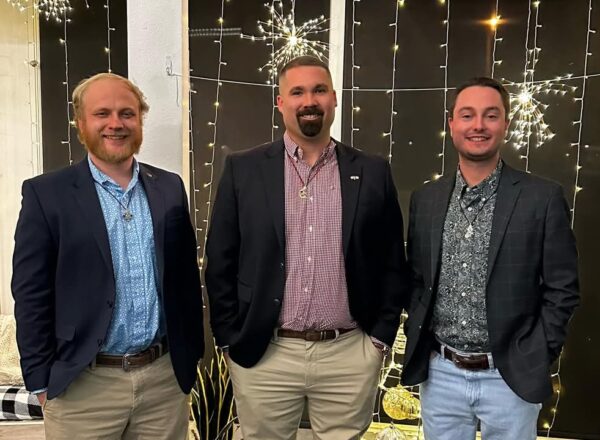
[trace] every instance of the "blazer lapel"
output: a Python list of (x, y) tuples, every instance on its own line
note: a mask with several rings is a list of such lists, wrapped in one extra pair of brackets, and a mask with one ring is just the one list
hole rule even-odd
[(490, 276), (510, 219), (520, 192), (519, 181), (519, 176), (512, 168), (504, 164), (501, 175), (497, 193), (492, 224), (492, 228), (488, 253), (488, 267), (487, 282), (489, 282)]
[(362, 172), (362, 166), (356, 159), (356, 154), (352, 149), (334, 140), (336, 144), (337, 159), (340, 177), (340, 182), (342, 201), (342, 238), (344, 254), (346, 257), (351, 236), (354, 219), (355, 219), (356, 207), (360, 191)]
[(104, 262), (114, 276), (112, 260), (106, 225), (94, 181), (91, 175), (86, 156), (81, 162), (73, 166), (76, 170), (74, 183), (73, 181), (75, 199), (81, 210), (85, 219), (85, 224), (89, 225), (96, 242), (98, 246)]
[(274, 227), (281, 249), (285, 249), (285, 198), (284, 161), (284, 144), (282, 139), (273, 143), (267, 150), (265, 154), (265, 158), (261, 163), (262, 173), (267, 201), (271, 216), (274, 222)]
[(443, 229), (450, 198), (452, 193), (455, 181), (455, 177), (446, 177), (438, 182), (432, 205), (432, 215), (430, 235), (431, 269), (431, 286), (435, 283), (438, 275), (440, 254), (442, 241)]
[(150, 210), (152, 219), (157, 265), (157, 269), (162, 291), (162, 285), (164, 269), (164, 257), (165, 213), (165, 207), (164, 196), (162, 191), (158, 184), (158, 178), (155, 173), (148, 168), (145, 164), (140, 163), (139, 177), (144, 187)]

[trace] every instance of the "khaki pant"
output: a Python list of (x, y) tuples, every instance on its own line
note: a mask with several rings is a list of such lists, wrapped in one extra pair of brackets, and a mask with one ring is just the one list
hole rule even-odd
[(83, 440), (94, 439), (111, 440), (124, 439), (129, 440), (140, 439), (182, 440), (187, 438), (189, 414), (189, 396), (183, 393), (177, 382), (173, 371), (169, 353), (150, 364), (127, 372), (119, 368), (104, 367), (86, 368), (68, 387), (65, 392), (54, 399), (47, 401), (44, 407), (44, 420), (46, 440)]
[(282, 440), (295, 439), (304, 406), (307, 405), (314, 438), (322, 440), (341, 440), (358, 439), (368, 428), (372, 420), (378, 379), (383, 357), (365, 333), (358, 329), (342, 335), (336, 340), (313, 342), (290, 338), (280, 338), (271, 341), (266, 352), (258, 364), (251, 368), (244, 368), (229, 359), (228, 364), (233, 385), (236, 405), (244, 440)]

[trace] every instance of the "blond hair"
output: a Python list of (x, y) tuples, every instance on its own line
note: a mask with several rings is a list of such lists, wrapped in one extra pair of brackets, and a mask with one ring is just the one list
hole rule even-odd
[(142, 92), (135, 84), (125, 77), (111, 73), (100, 73), (83, 80), (77, 85), (72, 94), (72, 102), (75, 120), (83, 118), (83, 101), (85, 93), (88, 87), (93, 83), (100, 80), (109, 79), (118, 80), (125, 84), (128, 89), (138, 98), (140, 112), (143, 117), (148, 112), (149, 107)]

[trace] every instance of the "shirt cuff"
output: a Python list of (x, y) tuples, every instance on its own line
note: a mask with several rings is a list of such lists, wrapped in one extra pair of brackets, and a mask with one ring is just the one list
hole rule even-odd
[(38, 395), (43, 393), (46, 392), (47, 392), (48, 388), (46, 387), (47, 388), (37, 389), (39, 390), (30, 391), (30, 394), (34, 395)]

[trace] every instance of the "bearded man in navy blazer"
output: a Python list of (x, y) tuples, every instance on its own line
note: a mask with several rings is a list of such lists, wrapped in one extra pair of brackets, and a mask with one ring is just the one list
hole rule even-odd
[(189, 413), (189, 392), (195, 380), (197, 363), (204, 351), (202, 303), (194, 233), (188, 213), (187, 198), (182, 181), (177, 175), (136, 161), (134, 157), (142, 142), (142, 121), (148, 107), (141, 91), (127, 79), (113, 74), (103, 73), (82, 81), (73, 92), (73, 107), (79, 135), (89, 154), (81, 163), (24, 182), (22, 206), (16, 230), (12, 286), (23, 375), (27, 389), (37, 394), (43, 406), (47, 439), (186, 439)]
[(407, 385), (419, 384), (425, 436), (427, 440), (474, 440), (479, 420), (483, 440), (531, 440), (536, 438), (536, 423), (541, 403), (552, 394), (550, 367), (560, 354), (566, 335), (567, 325), (578, 302), (579, 292), (575, 241), (570, 225), (569, 209), (559, 185), (531, 174), (515, 170), (501, 160), (500, 153), (508, 129), (510, 109), (508, 92), (498, 81), (488, 78), (475, 78), (457, 87), (454, 103), (449, 111), (449, 128), (459, 159), (459, 170), (415, 191), (411, 199), (408, 241), (408, 258), (413, 280), (412, 297), (405, 329), (407, 342), (402, 380)]
[(348, 147), (332, 139), (329, 130), (335, 114), (336, 98), (328, 66), (313, 57), (299, 57), (289, 62), (280, 71), (278, 105), (286, 127), (284, 138), (228, 157), (218, 191), (208, 238), (206, 284), (210, 301), (211, 325), (217, 344), (225, 350), (243, 436), (247, 440), (295, 439), (303, 408), (307, 405), (314, 437), (321, 440), (358, 439), (371, 423), (380, 367), (385, 353), (394, 342), (400, 315), (407, 294), (402, 219), (388, 161)]

